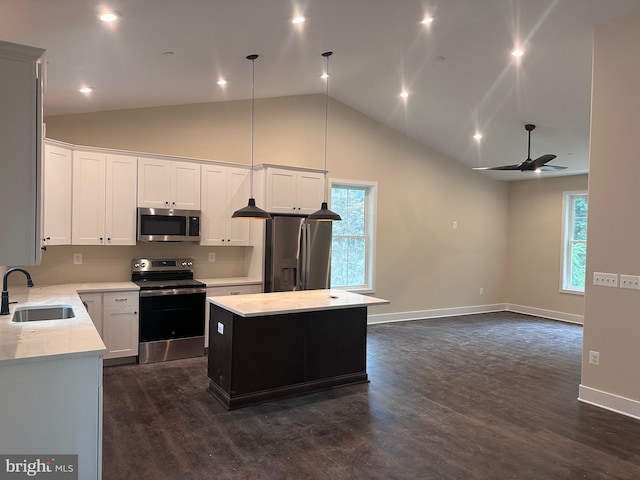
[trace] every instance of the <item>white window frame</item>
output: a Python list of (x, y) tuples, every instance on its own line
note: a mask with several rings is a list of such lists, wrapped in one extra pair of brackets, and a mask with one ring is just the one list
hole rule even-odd
[[(561, 258), (560, 281), (560, 292), (579, 295), (584, 295), (584, 289), (577, 288), (569, 286), (571, 275), (571, 270), (570, 247), (572, 243), (583, 243), (587, 244), (587, 240), (572, 240), (573, 210), (573, 198), (585, 196), (588, 198), (588, 190), (580, 190), (578, 191), (567, 191), (563, 192), (562, 212), (562, 239)], [(585, 287), (587, 282), (586, 273), (585, 271)]]
[(377, 182), (329, 178), (329, 196), (331, 199), (331, 192), (334, 187), (338, 187), (360, 189), (364, 189), (366, 201), (365, 210), (365, 229), (366, 243), (365, 285), (360, 287), (348, 286), (334, 288), (359, 293), (375, 293), (375, 269), (376, 247), (376, 229), (377, 207)]

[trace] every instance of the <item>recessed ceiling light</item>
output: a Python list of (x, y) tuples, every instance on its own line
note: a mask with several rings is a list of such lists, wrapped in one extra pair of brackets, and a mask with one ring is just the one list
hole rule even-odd
[(516, 49), (511, 52), (511, 54), (512, 56), (517, 57), (522, 57), (524, 54), (523, 50), (519, 49)]
[(482, 138), (482, 134), (481, 134), (478, 132), (476, 132), (473, 137), (474, 139), (478, 141)]
[(434, 19), (434, 17), (425, 17), (421, 22), (422, 24), (427, 25), (433, 23)]
[(120, 14), (118, 12), (110, 11), (109, 12), (105, 12), (100, 14), (99, 19), (104, 22), (112, 22), (116, 21), (120, 18)]
[(408, 99), (409, 93), (406, 91), (402, 91), (400, 94), (401, 97), (406, 99), (407, 97)]
[(217, 81), (217, 85), (223, 86), (227, 84), (227, 81), (225, 79), (221, 79)]
[(92, 87), (81, 87), (80, 89), (79, 87), (79, 92), (86, 94), (90, 93), (95, 89)]
[(305, 22), (306, 20), (307, 19), (303, 16), (298, 16), (292, 19), (292, 21), (293, 24), (301, 24)]

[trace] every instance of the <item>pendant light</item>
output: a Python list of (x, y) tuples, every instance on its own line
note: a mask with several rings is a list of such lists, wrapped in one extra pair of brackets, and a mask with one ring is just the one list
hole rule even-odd
[(250, 184), (250, 196), (247, 206), (236, 211), (232, 214), (232, 218), (254, 219), (261, 220), (271, 219), (271, 215), (267, 212), (256, 206), (253, 196), (254, 155), (254, 115), (255, 93), (255, 60), (260, 56), (256, 54), (252, 54), (245, 57), (252, 62), (252, 80), (251, 103), (251, 161)]
[(326, 60), (326, 71), (325, 110), (325, 122), (324, 145), (324, 199), (319, 210), (308, 216), (308, 220), (315, 221), (337, 221), (341, 220), (340, 215), (328, 209), (327, 200), (326, 202), (328, 188), (327, 179), (327, 148), (328, 126), (328, 120), (329, 78), (329, 58), (334, 52), (329, 51), (321, 54)]

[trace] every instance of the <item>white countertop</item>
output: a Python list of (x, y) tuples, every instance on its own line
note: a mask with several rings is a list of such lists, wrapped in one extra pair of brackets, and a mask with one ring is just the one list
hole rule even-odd
[[(62, 356), (78, 356), (101, 355), (107, 350), (91, 319), (85, 309), (77, 292), (138, 290), (138, 286), (130, 282), (99, 283), (68, 284), (47, 286), (36, 286), (32, 288), (9, 286), (9, 300), (14, 303), (9, 304), (11, 314), (0, 316), (0, 365), (16, 362), (50, 360)], [(75, 318), (44, 321), (20, 322), (12, 322), (11, 319), (16, 308), (28, 306), (49, 305), (69, 305), (74, 309)]]
[(199, 281), (205, 283), (207, 287), (228, 286), (247, 285), (262, 284), (262, 279), (252, 279), (248, 277), (224, 277), (222, 278), (208, 278), (204, 279), (200, 278), (195, 279)]
[(332, 290), (312, 290), (288, 292), (280, 292), (226, 296), (207, 297), (208, 302), (219, 306), (235, 314), (245, 317), (251, 317), (312, 311), (373, 306), (377, 305), (390, 304), (388, 300), (367, 296), (341, 290), (330, 289)]

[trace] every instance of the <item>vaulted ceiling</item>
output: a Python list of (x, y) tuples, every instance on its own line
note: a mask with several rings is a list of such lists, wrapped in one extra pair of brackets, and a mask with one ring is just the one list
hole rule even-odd
[[(558, 155), (552, 164), (570, 167), (558, 174), (575, 174), (588, 172), (589, 122), (593, 26), (640, 10), (640, 0), (273, 0), (6, 0), (0, 0), (0, 40), (46, 48), (47, 80), (45, 115), (244, 99), (251, 96), (251, 64), (245, 57), (256, 52), (256, 98), (325, 93), (325, 82), (319, 77), (326, 67), (321, 52), (334, 51), (330, 61), (330, 96), (470, 167), (519, 163), (527, 157), (526, 122), (538, 125), (532, 136), (531, 157), (549, 153)], [(537, 176), (532, 172), (478, 172), (498, 179), (513, 180)], [(108, 8), (121, 14), (116, 23), (102, 23), (97, 15)], [(78, 93), (81, 85), (95, 88), (90, 94)], [(307, 21), (295, 25), (290, 20), (302, 14)], [(510, 54), (517, 47), (524, 52), (520, 58)], [(426, 16), (434, 19), (430, 24), (420, 23)], [(472, 137), (477, 131), (483, 135), (479, 141)], [(223, 78), (228, 81), (224, 87), (216, 84)]]

